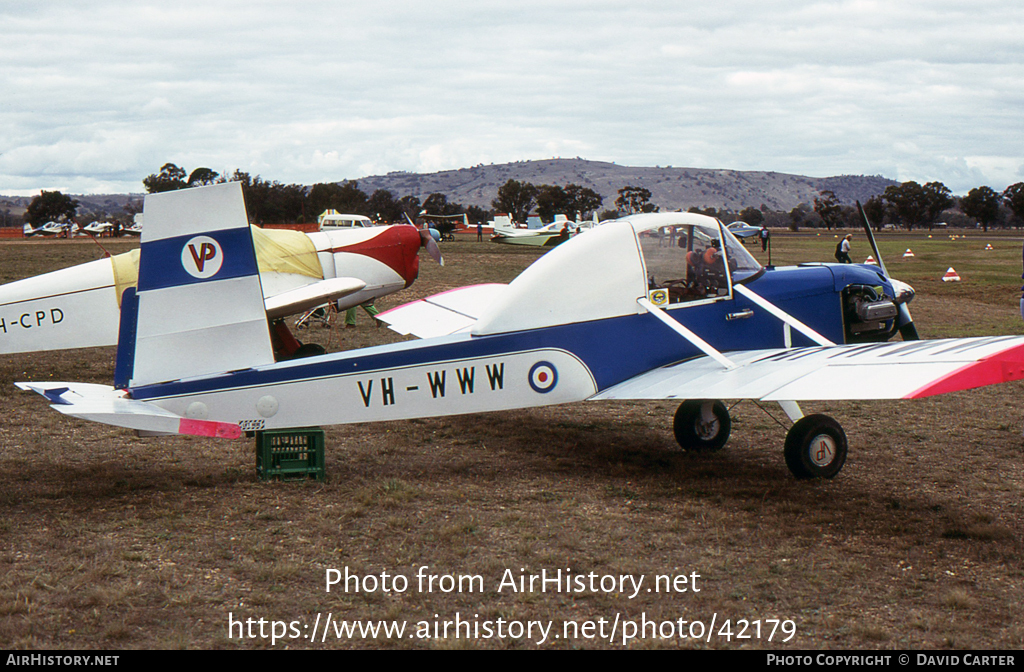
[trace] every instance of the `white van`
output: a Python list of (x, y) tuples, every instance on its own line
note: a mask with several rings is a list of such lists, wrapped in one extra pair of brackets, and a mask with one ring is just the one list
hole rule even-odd
[(375, 225), (370, 218), (362, 215), (346, 214), (340, 214), (333, 210), (328, 209), (318, 217), (319, 230), (324, 230), (345, 229), (372, 227)]

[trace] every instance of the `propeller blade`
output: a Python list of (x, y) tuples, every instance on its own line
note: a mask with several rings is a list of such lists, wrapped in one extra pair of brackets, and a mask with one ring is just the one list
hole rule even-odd
[(871, 225), (865, 212), (862, 207), (860, 202), (856, 200), (856, 204), (863, 220), (865, 232), (873, 252), (874, 256), (878, 263), (883, 273), (887, 278), (891, 277), (887, 270), (874, 238)]
[(437, 243), (431, 235), (430, 231), (426, 229), (420, 229), (419, 234), (421, 238), (422, 247), (426, 248), (428, 253), (439, 265), (444, 266), (444, 261)]
[(899, 330), (901, 336), (904, 341), (917, 340), (921, 340), (906, 304), (901, 304), (899, 308), (901, 321), (902, 323)]
[[(915, 340), (921, 340), (906, 302), (899, 303), (899, 314), (900, 322), (899, 331), (904, 341)], [(883, 274), (892, 281), (876, 243), (870, 222), (860, 202), (857, 200), (856, 204), (864, 223), (865, 232), (875, 257)]]

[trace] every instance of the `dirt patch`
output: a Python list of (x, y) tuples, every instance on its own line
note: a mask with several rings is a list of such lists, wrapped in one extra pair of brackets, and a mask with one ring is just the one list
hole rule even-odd
[[(852, 445), (846, 469), (832, 482), (796, 482), (782, 460), (783, 414), (745, 402), (733, 408), (733, 439), (718, 455), (691, 455), (674, 450), (671, 402), (588, 403), (520, 411), (327, 428), (327, 481), (264, 483), (255, 478), (253, 444), (182, 437), (143, 440), (126, 431), (67, 419), (11, 385), (14, 380), (67, 379), (109, 383), (114, 352), (99, 350), (2, 357), (0, 375), (0, 640), (15, 648), (270, 648), (270, 621), (296, 625), (274, 648), (768, 647), (775, 648), (1020, 648), (1024, 638), (1018, 615), (1024, 592), (1021, 539), (1024, 534), (1023, 386), (1015, 383), (915, 402), (807, 404), (804, 412), (825, 412), (842, 421)], [(381, 301), (381, 307), (470, 282), (507, 281), (536, 256), (493, 245), (461, 242), (445, 246), (446, 268), (424, 261), (421, 277), (409, 292)], [(955, 293), (919, 286), (914, 311), (924, 334), (968, 334), (976, 325), (1017, 327), (1010, 307), (977, 298), (966, 281)], [(642, 590), (516, 591), (505, 580), (541, 574), (644, 577)], [(592, 622), (595, 635), (540, 639), (539, 632), (435, 638), (455, 616), (472, 624), (542, 621), (557, 635)], [(358, 329), (309, 328), (299, 337), (339, 349), (398, 339), (361, 314)], [(57, 243), (19, 246), (14, 252), (0, 242), (5, 274), (19, 278), (52, 268)], [(711, 638), (641, 637), (625, 642), (626, 623), (716, 623)], [(362, 577), (404, 576), (407, 591), (325, 589), (328, 569), (347, 570)], [(406, 623), (403, 636), (321, 637), (328, 614), (332, 620)], [(1019, 252), (1001, 262), (1006, 296), (1019, 281)], [(481, 581), (446, 593), (444, 578), (479, 577)], [(263, 617), (266, 638), (240, 636), (244, 630)], [(669, 577), (678, 589), (647, 592), (658, 576)], [(431, 591), (417, 587), (419, 568), (436, 578)], [(617, 638), (599, 638), (602, 618), (606, 634), (617, 621)], [(788, 642), (781, 622), (791, 622), (795, 634)], [(787, 248), (787, 236), (777, 235), (776, 252)], [(806, 240), (793, 237), (793, 256)]]

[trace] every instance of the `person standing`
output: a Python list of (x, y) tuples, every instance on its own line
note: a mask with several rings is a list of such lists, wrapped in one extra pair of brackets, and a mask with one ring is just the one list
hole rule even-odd
[(759, 235), (763, 252), (767, 250), (769, 242), (770, 234), (766, 226), (762, 226)]
[(850, 257), (852, 234), (847, 234), (837, 246), (835, 256), (838, 261), (842, 263), (852, 263), (852, 259)]

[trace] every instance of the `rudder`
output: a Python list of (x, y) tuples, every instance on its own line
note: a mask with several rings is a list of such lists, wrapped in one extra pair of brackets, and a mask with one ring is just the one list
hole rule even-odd
[(258, 366), (274, 362), (257, 263), (240, 183), (229, 183), (146, 195), (140, 256), (134, 343), (119, 343), (118, 370), (130, 372), (127, 385), (135, 386)]

